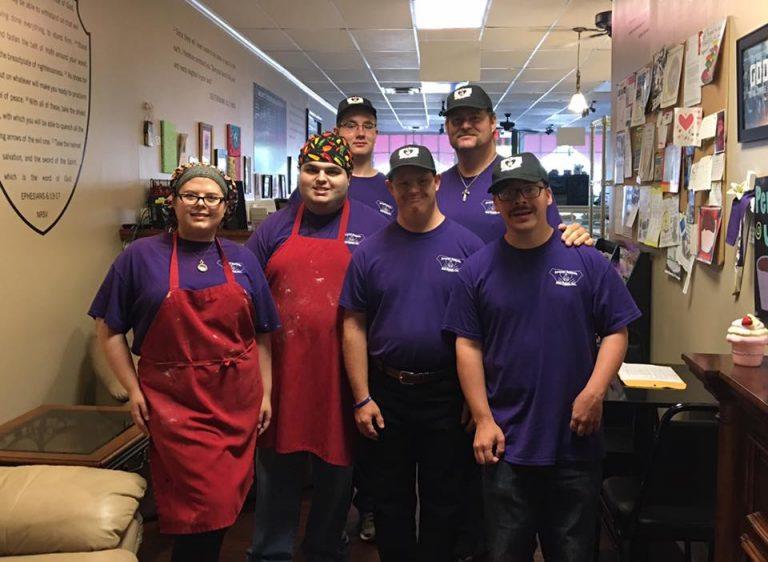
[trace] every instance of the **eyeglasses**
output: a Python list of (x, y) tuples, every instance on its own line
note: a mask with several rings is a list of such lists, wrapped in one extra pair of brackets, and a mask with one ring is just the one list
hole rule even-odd
[(190, 192), (178, 193), (178, 195), (184, 203), (190, 206), (194, 206), (198, 204), (199, 201), (203, 201), (205, 205), (210, 208), (214, 208), (220, 205), (225, 198), (226, 197), (211, 194), (199, 195)]
[(355, 131), (361, 127), (366, 131), (372, 131), (376, 129), (376, 123), (368, 121), (364, 122), (361, 124), (351, 121), (347, 121), (340, 124), (341, 128), (348, 131)]
[(507, 188), (497, 193), (497, 195), (500, 200), (505, 202), (514, 201), (521, 195), (526, 199), (529, 200), (537, 198), (540, 194), (543, 188), (543, 186), (536, 184), (531, 184), (520, 188)]

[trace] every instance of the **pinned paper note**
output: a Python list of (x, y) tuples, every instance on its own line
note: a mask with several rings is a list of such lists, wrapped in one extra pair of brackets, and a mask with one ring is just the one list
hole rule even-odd
[(687, 272), (691, 272), (698, 250), (698, 238), (697, 225), (687, 222), (684, 216), (681, 216), (680, 221), (681, 240), (678, 249), (678, 253), (677, 260)]
[(725, 165), (725, 153), (720, 153), (712, 156), (712, 165), (711, 180), (714, 182), (718, 182), (723, 181), (724, 177)]
[(650, 201), (651, 186), (639, 186), (638, 220), (637, 240), (643, 242), (648, 236), (651, 216)]
[(624, 185), (624, 194), (622, 220), (624, 226), (631, 229), (635, 221), (638, 212), (639, 204), (640, 190), (638, 186)]
[(653, 170), (655, 146), (654, 141), (656, 128), (650, 123), (643, 127), (642, 146), (641, 145), (640, 162), (638, 168), (638, 182), (643, 183), (652, 181), (654, 175)]
[(675, 108), (674, 113), (673, 144), (680, 146), (700, 146), (700, 132), (702, 117), (702, 107), (694, 108)]
[(662, 180), (662, 184), (665, 190), (671, 193), (675, 193), (679, 192), (682, 156), (682, 148), (675, 145), (669, 145), (665, 148)]
[(662, 199), (662, 214), (660, 226), (659, 247), (668, 247), (680, 245), (679, 218), (679, 195), (668, 196)]
[(710, 190), (712, 181), (712, 156), (706, 156), (701, 158), (698, 162), (694, 163), (691, 170), (691, 175), (688, 188), (692, 191), (706, 191)]
[(622, 132), (626, 130), (626, 93), (618, 93), (616, 100), (616, 120), (617, 118), (616, 132)]
[(653, 68), (653, 72), (651, 94), (651, 111), (656, 111), (660, 108), (663, 90), (664, 72), (667, 55), (667, 50), (664, 48), (654, 54), (652, 64)]
[(726, 140), (727, 132), (725, 124), (725, 109), (717, 113), (717, 118), (714, 149), (715, 153), (720, 153), (725, 151), (726, 145)]
[(700, 129), (700, 138), (703, 140), (714, 138), (716, 133), (717, 113), (714, 113), (703, 117)]
[(686, 107), (692, 107), (701, 103), (701, 83), (699, 43), (699, 37), (698, 33), (688, 38), (685, 44), (685, 64), (683, 96), (683, 105)]
[(673, 106), (677, 103), (679, 92), (679, 87), (683, 61), (684, 49), (684, 45), (682, 44), (671, 48), (668, 52), (664, 70), (663, 87), (660, 107), (665, 108)]
[(716, 181), (712, 181), (711, 188), (709, 193), (707, 205), (717, 207), (722, 207), (722, 182)]
[(716, 243), (720, 226), (722, 213), (722, 209), (718, 207), (702, 206), (699, 210), (699, 242), (697, 260), (710, 265), (713, 262), (716, 249)]
[(652, 70), (651, 66), (646, 66), (636, 73), (636, 83), (635, 96), (632, 110), (631, 121), (631, 126), (635, 127), (645, 123), (645, 110), (651, 90), (651, 86)]
[(650, 208), (648, 225), (645, 237), (639, 240), (649, 246), (658, 247), (661, 230), (664, 211), (663, 194), (662, 189), (660, 185), (655, 185), (650, 188), (649, 197), (649, 206)]
[(726, 19), (723, 19), (703, 29), (701, 36), (701, 83), (705, 85), (713, 81), (726, 25)]

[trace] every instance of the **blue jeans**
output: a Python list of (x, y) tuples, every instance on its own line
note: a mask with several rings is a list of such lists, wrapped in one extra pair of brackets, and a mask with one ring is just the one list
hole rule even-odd
[(313, 454), (302, 452), (287, 454), (276, 453), (273, 449), (258, 449), (256, 464), (256, 496), (253, 540), (247, 556), (249, 562), (293, 561), (293, 546), (299, 522), (301, 499), (306, 463), (311, 462), (313, 493), (302, 549), (308, 562), (338, 562), (344, 559), (346, 554), (342, 536), (351, 502), (352, 480), (352, 467), (331, 465)]
[(488, 544), (491, 562), (531, 562), (538, 537), (544, 558), (548, 562), (588, 562), (592, 560), (598, 511), (601, 476), (600, 462), (559, 464), (554, 466), (521, 466), (501, 461), (497, 464), (483, 467), (483, 490)]

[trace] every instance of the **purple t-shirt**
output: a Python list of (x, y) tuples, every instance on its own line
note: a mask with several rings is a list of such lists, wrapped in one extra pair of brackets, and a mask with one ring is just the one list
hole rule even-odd
[[(109, 327), (123, 334), (133, 329), (134, 339), (132, 347), (133, 354), (140, 355), (143, 340), (169, 290), (169, 280), (172, 240), (170, 234), (164, 233), (156, 236), (139, 239), (129, 245), (115, 260), (90, 307), (88, 314), (94, 318), (103, 318)], [(255, 328), (257, 332), (269, 332), (280, 328), (278, 315), (262, 269), (253, 253), (241, 245), (226, 239), (220, 239), (224, 253), (232, 268), (236, 280), (250, 295), (255, 313)], [(226, 279), (216, 246), (208, 242), (193, 242), (180, 239), (178, 246), (180, 288), (196, 290), (225, 283)], [(208, 272), (201, 272), (196, 268), (201, 258), (208, 266)]]
[[(438, 205), (443, 214), (457, 222), (477, 235), (486, 243), (501, 238), (506, 230), (503, 220), (494, 208), (492, 195), (488, 193), (492, 178), (492, 170), (495, 163), (500, 160), (500, 155), (483, 171), (479, 175), (469, 179), (467, 183), (472, 182), (467, 200), (462, 202), (462, 194), (465, 188), (458, 171), (458, 164), (442, 173), (440, 188), (437, 194)], [(557, 206), (554, 202), (547, 209), (547, 222), (555, 228), (562, 222)]]
[(458, 273), (465, 259), (483, 246), (482, 241), (468, 230), (448, 218), (436, 228), (427, 233), (411, 233), (395, 222), (367, 240), (353, 256), (345, 281), (340, 301), (342, 308), (367, 313), (368, 331), (368, 352), (389, 366), (412, 371), (438, 370), (455, 364), (455, 353), (452, 338), (441, 332), (441, 324), (452, 288), (458, 283)]
[[(397, 208), (394, 199), (388, 190), (385, 183), (386, 179), (385, 175), (378, 172), (375, 176), (369, 177), (364, 177), (352, 176), (350, 182), (348, 193), (349, 199), (361, 202), (377, 211), (390, 220), (395, 220), (397, 213)], [(291, 193), (290, 202), (295, 203), (300, 200), (299, 189)]]
[(505, 461), (526, 465), (551, 465), (561, 461), (597, 460), (602, 456), (601, 434), (579, 437), (569, 428), (573, 402), (591, 376), (597, 354), (596, 337), (614, 333), (640, 316), (638, 309), (615, 269), (598, 251), (590, 247), (567, 248), (555, 233), (546, 243), (534, 249), (524, 250), (513, 248), (503, 238), (489, 244), (466, 261), (459, 276), (461, 282), (453, 292), (443, 324), (443, 329), (463, 337), (481, 341), (487, 393), (494, 419), (506, 436)]
[[(268, 217), (249, 238), (245, 245), (256, 255), (261, 266), (265, 269), (270, 257), (290, 236), (300, 203), (300, 199)], [(350, 251), (354, 251), (362, 241), (388, 224), (386, 218), (362, 203), (350, 199), (350, 207), (349, 220), (344, 240)], [(305, 209), (299, 233), (303, 236), (329, 239), (337, 237), (342, 210), (326, 215), (317, 215)]]

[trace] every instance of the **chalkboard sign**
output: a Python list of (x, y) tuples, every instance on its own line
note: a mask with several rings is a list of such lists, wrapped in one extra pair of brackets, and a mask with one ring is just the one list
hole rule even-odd
[(759, 177), (755, 183), (755, 227), (754, 231), (755, 241), (755, 280), (754, 284), (755, 292), (755, 308), (757, 316), (764, 321), (768, 321), (768, 177)]

